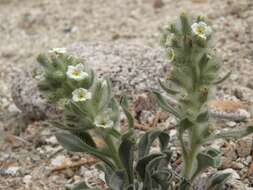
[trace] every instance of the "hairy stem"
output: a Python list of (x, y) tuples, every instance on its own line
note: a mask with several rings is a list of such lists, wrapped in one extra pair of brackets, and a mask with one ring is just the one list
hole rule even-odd
[(110, 135), (106, 135), (104, 139), (111, 153), (111, 156), (115, 163), (117, 168), (121, 169), (123, 167), (120, 158), (119, 160), (118, 151), (115, 145), (115, 144), (112, 139)]

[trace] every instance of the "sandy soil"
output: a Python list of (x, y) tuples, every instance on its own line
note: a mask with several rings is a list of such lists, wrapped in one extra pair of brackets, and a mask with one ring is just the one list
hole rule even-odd
[[(164, 0), (164, 5), (160, 8), (154, 5), (155, 0), (22, 0), (0, 0), (0, 37), (1, 41), (0, 50), (0, 142), (3, 128), (8, 135), (3, 142), (4, 152), (0, 154), (0, 190), (37, 190), (54, 190), (63, 189), (63, 184), (72, 183), (79, 180), (80, 176), (70, 172), (57, 175), (46, 175), (41, 176), (50, 164), (51, 158), (55, 157), (54, 150), (47, 155), (47, 146), (57, 148), (56, 144), (49, 142), (41, 148), (40, 140), (51, 136), (48, 129), (44, 130), (41, 123), (33, 123), (28, 126), (28, 130), (21, 134), (19, 141), (12, 136), (16, 126), (22, 126), (21, 121), (13, 113), (17, 111), (11, 100), (9, 85), (17, 67), (26, 70), (30, 64), (34, 64), (37, 54), (54, 47), (62, 47), (80, 41), (112, 41), (116, 40), (129, 41), (155, 47), (159, 45), (160, 34), (159, 29), (178, 16), (180, 12), (185, 11), (193, 15), (205, 15), (211, 22), (216, 32), (216, 38), (214, 42), (224, 62), (224, 72), (232, 70), (233, 74), (230, 79), (220, 87), (221, 94), (227, 94), (249, 103), (253, 103), (253, 74), (253, 26), (253, 6), (251, 0), (243, 0), (239, 1), (233, 0)], [(17, 176), (1, 175), (1, 171), (8, 166), (2, 166), (7, 160), (9, 165), (19, 166), (21, 170)], [(86, 172), (86, 176), (91, 173), (93, 177), (97, 172), (88, 168), (82, 175)], [(245, 183), (252, 185), (246, 175)], [(34, 178), (26, 177), (30, 175)]]

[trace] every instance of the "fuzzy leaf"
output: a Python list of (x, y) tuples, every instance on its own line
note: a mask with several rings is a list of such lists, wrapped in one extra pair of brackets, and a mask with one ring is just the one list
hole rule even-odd
[(164, 83), (166, 82), (164, 82), (159, 79), (160, 80), (158, 80), (161, 87), (167, 94), (171, 94), (174, 95), (178, 93), (180, 92), (175, 90), (174, 90), (168, 87), (169, 86)]
[(83, 127), (75, 127), (69, 126), (65, 124), (61, 123), (57, 121), (53, 121), (49, 122), (53, 124), (52, 125), (60, 129), (62, 129), (70, 132), (73, 133), (81, 131), (85, 130), (84, 129)]
[(206, 190), (218, 190), (223, 189), (225, 184), (227, 181), (231, 176), (231, 174), (229, 173), (224, 173), (219, 172), (215, 173), (209, 177), (207, 181), (207, 185)]
[(121, 133), (114, 128), (108, 128), (104, 129), (100, 129), (100, 130), (104, 130), (107, 135), (112, 135), (110, 136), (117, 138), (115, 139), (120, 139), (122, 135), (121, 134)]
[(57, 139), (60, 144), (69, 151), (78, 152), (85, 152), (90, 154), (96, 157), (104, 162), (109, 166), (112, 168), (114, 168), (114, 166), (112, 162), (107, 158), (107, 155), (102, 152), (98, 151), (97, 149), (92, 147), (85, 143), (79, 138), (76, 136), (72, 134), (66, 133), (57, 133), (56, 136)]
[(88, 132), (80, 131), (72, 133), (77, 136), (87, 144), (92, 147), (96, 148), (96, 144), (92, 137), (91, 136)]
[(123, 164), (127, 174), (128, 178), (128, 180), (129, 184), (133, 184), (134, 180), (134, 171), (133, 167), (134, 157), (134, 144), (131, 140), (127, 139), (123, 139), (123, 140), (119, 148), (119, 154), (121, 161)]
[(196, 173), (200, 173), (199, 172), (204, 170), (209, 167), (214, 167), (216, 166), (214, 158), (213, 159), (210, 155), (203, 153), (199, 153), (197, 156), (198, 165)]
[(180, 182), (179, 190), (187, 190), (191, 188), (191, 183), (185, 179), (181, 179), (183, 180)]
[(197, 167), (196, 171), (195, 171), (193, 176), (195, 177), (201, 172), (209, 167), (212, 167), (217, 168), (220, 164), (219, 155), (220, 157), (220, 152), (217, 150), (212, 148), (204, 152), (199, 153), (197, 156)]
[(92, 100), (92, 105), (94, 106), (92, 106), (95, 111), (93, 112), (98, 113), (102, 108), (103, 103), (104, 105), (103, 98), (105, 95), (106, 97), (106, 93), (104, 88), (101, 82), (97, 82), (95, 85), (94, 90), (92, 94), (93, 94), (92, 98), (91, 102)]
[(104, 173), (105, 177), (105, 181), (107, 185), (108, 184), (110, 183), (110, 180), (114, 172), (109, 166), (103, 163), (98, 163), (97, 165), (96, 163), (96, 168)]
[(183, 34), (185, 35), (190, 34), (191, 30), (191, 28), (189, 24), (189, 23), (186, 13), (182, 13), (180, 16), (181, 23), (182, 29)]
[(144, 157), (149, 154), (149, 152), (153, 142), (158, 138), (160, 142), (160, 147), (161, 151), (165, 150), (165, 149), (168, 145), (170, 137), (168, 133), (158, 130), (154, 130), (149, 132), (148, 132), (145, 134), (143, 136), (140, 140), (138, 150), (139, 148), (139, 159), (143, 158)]
[(157, 157), (151, 160), (146, 167), (146, 171), (144, 181), (144, 185), (143, 189), (152, 190), (150, 189), (160, 188), (160, 184), (159, 184), (153, 179), (152, 175), (153, 175), (156, 170), (157, 172), (160, 162), (163, 161), (165, 158), (165, 156), (161, 156)]
[(173, 173), (169, 170), (165, 168), (166, 169), (161, 169), (156, 172), (153, 175), (152, 173), (152, 178), (160, 185), (161, 189), (162, 190), (168, 190), (169, 185), (171, 182), (173, 175)]
[(182, 135), (184, 131), (188, 129), (193, 127), (194, 123), (192, 122), (187, 118), (183, 119), (182, 119), (178, 125), (179, 128), (180, 126), (179, 132), (180, 130), (180, 132)]
[(200, 113), (197, 117), (196, 121), (199, 123), (207, 122), (209, 118), (209, 114), (208, 111), (203, 111), (205, 112)]
[(217, 134), (211, 136), (204, 141), (211, 141), (213, 140), (222, 138), (227, 139), (237, 139), (242, 138), (253, 133), (253, 126), (250, 126), (244, 129), (238, 130), (232, 130), (225, 132), (221, 132)]
[(81, 103), (76, 103), (72, 101), (69, 102), (69, 103), (65, 105), (65, 115), (68, 116), (68, 114), (71, 115), (79, 115), (80, 117), (84, 117), (90, 120), (89, 118), (92, 118), (93, 110), (90, 104), (90, 102), (84, 102), (86, 103), (79, 102)]
[(115, 128), (116, 127), (119, 121), (120, 113), (119, 106), (117, 102), (114, 98), (112, 98), (110, 103), (109, 106), (112, 110), (111, 117), (110, 117), (114, 123), (115, 124)]
[(124, 189), (125, 179), (124, 181), (125, 177), (125, 172), (123, 171), (117, 171), (113, 173), (110, 179), (110, 181), (108, 185), (112, 190), (122, 190)]
[(158, 104), (162, 109), (168, 112), (173, 114), (174, 115), (178, 118), (181, 118), (181, 116), (177, 109), (172, 106), (168, 104), (164, 98), (159, 92), (153, 91), (153, 95), (154, 94)]
[(213, 84), (217, 84), (215, 85), (219, 84), (223, 82), (231, 75), (231, 71), (229, 72), (225, 75), (225, 76), (218, 80), (213, 83)]
[(149, 163), (149, 162), (158, 157), (162, 156), (162, 154), (156, 153), (158, 154), (153, 154), (146, 156), (142, 158), (138, 161), (136, 166), (136, 170), (141, 178), (143, 180), (144, 180), (146, 171), (146, 167)]
[(46, 55), (42, 54), (40, 54), (37, 56), (37, 60), (42, 66), (46, 67), (50, 65), (49, 60)]
[(129, 128), (133, 128), (134, 124), (134, 119), (132, 115), (129, 111), (128, 108), (129, 110), (128, 105), (128, 101), (126, 96), (122, 96), (120, 102), (120, 104), (124, 112), (124, 113), (126, 116), (128, 122), (128, 126)]

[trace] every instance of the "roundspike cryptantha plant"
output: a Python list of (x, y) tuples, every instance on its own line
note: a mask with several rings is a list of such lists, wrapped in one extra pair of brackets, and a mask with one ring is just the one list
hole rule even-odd
[[(39, 55), (38, 60), (42, 66), (42, 76), (39, 85), (40, 89), (48, 98), (51, 103), (59, 103), (63, 104), (64, 117), (57, 121), (52, 121), (52, 124), (65, 131), (56, 134), (57, 139), (61, 145), (69, 151), (78, 152), (84, 152), (89, 154), (101, 161), (96, 167), (104, 172), (106, 183), (111, 190), (166, 190), (172, 186), (173, 172), (167, 167), (171, 157), (171, 153), (169, 145), (169, 133), (158, 130), (148, 131), (139, 140), (135, 135), (133, 127), (134, 123), (134, 119), (128, 110), (128, 102), (126, 97), (122, 97), (119, 104), (114, 98), (112, 92), (110, 80), (99, 79), (95, 76), (93, 71), (86, 66), (85, 62), (67, 54), (63, 49), (55, 49), (48, 55)], [(119, 120), (120, 110), (125, 113), (128, 123), (128, 129), (120, 128), (120, 124)], [(98, 189), (88, 187), (84, 181), (75, 186), (67, 189), (76, 190)], [(150, 149), (154, 141), (160, 140), (160, 152), (156, 153), (151, 153)]]
[[(102, 162), (97, 167), (105, 173), (105, 182), (111, 190), (188, 190), (193, 188), (192, 184), (195, 178), (208, 167), (218, 167), (220, 152), (214, 149), (202, 147), (205, 143), (220, 138), (238, 138), (248, 135), (253, 131), (251, 126), (239, 131), (221, 132), (215, 133), (209, 119), (208, 109), (206, 105), (212, 88), (217, 84), (225, 80), (229, 74), (219, 79), (218, 75), (220, 67), (220, 63), (209, 43), (213, 32), (210, 26), (200, 17), (194, 21), (187, 18), (183, 13), (178, 24), (173, 24), (165, 31), (163, 41), (172, 65), (172, 70), (164, 81), (160, 81), (160, 85), (168, 95), (172, 96), (177, 100), (177, 104), (172, 106), (159, 92), (154, 92), (158, 103), (164, 110), (174, 114), (178, 122), (177, 128), (178, 138), (181, 143), (183, 162), (182, 176), (177, 175), (167, 167), (171, 157), (171, 152), (169, 146), (169, 135), (165, 132), (158, 130), (147, 131), (140, 139), (135, 134), (133, 128), (133, 119), (128, 110), (128, 104), (126, 98), (122, 98), (120, 102), (121, 108), (112, 95), (111, 84), (109, 80), (99, 79), (95, 76), (92, 70), (87, 67), (83, 61), (67, 54), (64, 49), (53, 49), (49, 55), (39, 55), (38, 60), (43, 67), (43, 74), (39, 86), (52, 103), (61, 102), (64, 106), (64, 118), (52, 123), (66, 132), (56, 134), (58, 140), (67, 150), (75, 152), (84, 152), (92, 155)], [(204, 187), (199, 188), (203, 190), (220, 190), (230, 175), (226, 173), (214, 173), (206, 182)], [(120, 126), (119, 117), (121, 109), (128, 119), (128, 129), (124, 131)], [(154, 153), (149, 150), (155, 140), (160, 140), (160, 152)], [(77, 190), (90, 189), (84, 182), (70, 189)], [(176, 176), (181, 178), (180, 182), (174, 180)], [(133, 156), (136, 151), (137, 157)]]
[[(176, 24), (172, 24), (163, 31), (162, 43), (167, 53), (168, 58), (172, 67), (165, 79), (160, 81), (160, 85), (168, 95), (176, 100), (176, 105), (170, 103), (159, 91), (154, 91), (158, 103), (162, 109), (173, 114), (177, 119), (177, 132), (181, 147), (183, 160), (182, 176), (189, 182), (193, 182), (196, 177), (209, 167), (215, 167), (219, 166), (219, 160), (220, 152), (212, 148), (206, 148), (202, 145), (219, 138), (240, 138), (253, 132), (253, 127), (249, 127), (238, 131), (222, 132), (216, 133), (213, 128), (209, 118), (207, 103), (211, 97), (212, 89), (218, 84), (224, 81), (229, 75), (229, 73), (219, 78), (219, 73), (221, 66), (221, 61), (217, 57), (215, 52), (210, 43), (213, 31), (210, 25), (205, 21), (203, 17), (199, 17), (195, 20), (189, 19), (184, 12)], [(214, 181), (221, 178), (225, 181), (229, 175), (220, 174), (210, 179)], [(191, 189), (190, 185), (185, 186), (181, 185), (181, 189)], [(223, 183), (220, 183), (219, 189)]]

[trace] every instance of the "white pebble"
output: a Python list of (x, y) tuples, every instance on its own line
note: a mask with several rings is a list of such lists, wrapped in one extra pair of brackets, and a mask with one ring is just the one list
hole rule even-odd
[(23, 182), (26, 184), (30, 184), (32, 181), (32, 176), (30, 175), (26, 175), (25, 177), (24, 175)]
[(59, 155), (51, 161), (51, 165), (55, 166), (56, 167), (61, 165), (65, 159), (65, 156), (63, 155)]

